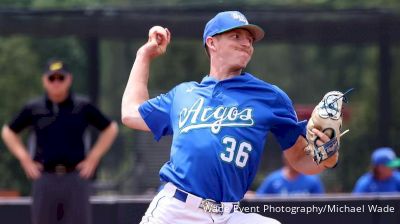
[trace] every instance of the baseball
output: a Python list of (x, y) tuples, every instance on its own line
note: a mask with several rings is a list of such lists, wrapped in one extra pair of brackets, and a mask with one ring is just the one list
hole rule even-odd
[(155, 37), (158, 44), (160, 44), (163, 37), (165, 40), (167, 37), (167, 33), (166, 29), (161, 26), (153, 26), (149, 31), (149, 40), (152, 41)]

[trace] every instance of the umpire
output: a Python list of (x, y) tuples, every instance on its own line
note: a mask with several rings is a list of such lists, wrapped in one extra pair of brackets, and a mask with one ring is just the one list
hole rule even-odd
[[(52, 60), (47, 63), (46, 69), (42, 77), (42, 81), (46, 94), (27, 103), (15, 118), (8, 125), (4, 125), (2, 131), (2, 138), (11, 152), (20, 162), (28, 178), (33, 180), (32, 224), (54, 224), (58, 223), (69, 224), (91, 224), (91, 207), (89, 202), (90, 190), (90, 181), (101, 158), (108, 150), (117, 135), (118, 127), (115, 122), (111, 121), (87, 100), (70, 92), (73, 77), (62, 60)], [(28, 127), (32, 128), (35, 138), (35, 150), (31, 156), (22, 141), (18, 133)], [(101, 132), (90, 151), (86, 155), (84, 136), (89, 125), (93, 126)]]

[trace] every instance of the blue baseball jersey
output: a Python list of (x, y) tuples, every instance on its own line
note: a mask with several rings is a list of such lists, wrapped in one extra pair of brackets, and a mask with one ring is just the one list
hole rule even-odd
[(201, 83), (193, 82), (182, 83), (167, 93), (144, 102), (139, 109), (140, 114), (154, 135), (155, 139), (159, 140), (163, 135), (173, 135), (170, 159), (160, 170), (161, 181), (171, 182), (179, 188), (203, 198), (211, 199), (220, 202), (232, 202), (241, 200), (255, 177), (268, 133), (272, 132), (276, 137), (283, 150), (294, 145), (298, 137), (305, 134), (305, 122), (299, 123), (291, 102), (287, 95), (277, 87), (256, 78), (247, 72), (240, 75), (226, 80), (219, 81), (209, 76), (205, 77)]
[(307, 195), (308, 194), (319, 194), (324, 193), (324, 188), (319, 176), (315, 175), (308, 175), (300, 174), (292, 180), (288, 180), (284, 175), (283, 169), (275, 171), (266, 177), (256, 192), (257, 195), (268, 194), (278, 194), (282, 195), (295, 194)]
[(400, 192), (400, 174), (398, 171), (394, 171), (392, 176), (386, 180), (381, 181), (374, 178), (373, 173), (369, 172), (360, 177), (356, 183), (356, 184), (353, 190), (353, 193), (387, 193)]

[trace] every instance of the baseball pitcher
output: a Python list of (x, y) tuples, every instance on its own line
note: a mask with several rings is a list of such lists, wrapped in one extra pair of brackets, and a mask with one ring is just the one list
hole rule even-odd
[(337, 163), (340, 136), (342, 96), (340, 92), (328, 93), (314, 111), (309, 123), (299, 122), (289, 97), (278, 87), (263, 81), (244, 71), (253, 54), (253, 44), (264, 37), (264, 30), (258, 26), (249, 23), (242, 13), (235, 11), (220, 12), (206, 24), (203, 36), (203, 44), (210, 60), (210, 73), (199, 82), (187, 82), (178, 85), (168, 92), (150, 100), (148, 90), (149, 68), (153, 59), (165, 53), (171, 39), (171, 34), (168, 29), (157, 26), (150, 29), (148, 41), (138, 50), (122, 100), (122, 122), (130, 128), (152, 132), (157, 141), (164, 135), (173, 135), (170, 159), (160, 170), (160, 178), (167, 183), (154, 199), (142, 219), (141, 224), (150, 223), (198, 224), (211, 223), (229, 224), (248, 223), (279, 223), (279, 221), (253, 213), (245, 214), (238, 210), (239, 203), (250, 186), (256, 174), (268, 133), (275, 135), (289, 163), (299, 171), (308, 174), (315, 174), (332, 167)]

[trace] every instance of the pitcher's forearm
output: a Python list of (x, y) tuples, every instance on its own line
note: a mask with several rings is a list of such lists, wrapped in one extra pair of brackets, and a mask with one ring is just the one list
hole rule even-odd
[(122, 123), (126, 126), (131, 128), (140, 130), (149, 131), (149, 129), (142, 118), (138, 110), (140, 105), (144, 102), (149, 99), (148, 84), (150, 64), (152, 59), (144, 53), (143, 48), (139, 49), (128, 80), (125, 91), (122, 98), (121, 113), (121, 117)]
[(122, 114), (122, 118), (129, 116), (131, 117), (135, 117), (139, 115), (137, 110), (140, 104), (149, 99), (148, 86), (149, 73), (150, 65), (150, 59), (145, 57), (139, 49), (136, 58), (132, 68), (130, 74), (123, 96), (122, 101), (122, 106), (121, 110)]

